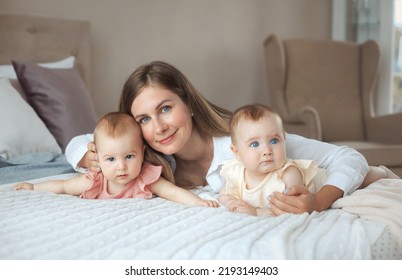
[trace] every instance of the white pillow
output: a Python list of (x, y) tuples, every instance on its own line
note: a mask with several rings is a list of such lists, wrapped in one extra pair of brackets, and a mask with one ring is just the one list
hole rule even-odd
[(48, 151), (57, 153), (61, 153), (61, 150), (53, 136), (42, 121), (35, 112), (13, 87), (8, 79), (0, 78), (0, 130), (1, 134), (0, 141), (0, 156), (6, 159), (10, 159), (22, 155), (44, 151)]
[[(74, 67), (75, 60), (75, 56), (70, 56), (66, 58), (59, 61), (57, 61), (49, 63), (38, 63), (38, 66), (39, 65), (46, 68), (59, 69), (69, 69)], [(13, 79), (17, 79), (17, 77), (13, 67), (13, 65), (0, 65), (0, 77), (5, 78)]]

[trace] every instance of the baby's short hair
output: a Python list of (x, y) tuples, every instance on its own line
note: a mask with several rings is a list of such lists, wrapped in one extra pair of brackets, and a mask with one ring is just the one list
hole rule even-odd
[(278, 113), (270, 107), (262, 104), (255, 103), (253, 104), (246, 105), (237, 109), (233, 114), (229, 122), (229, 128), (231, 137), (231, 141), (235, 144), (235, 130), (240, 120), (245, 120), (256, 121), (260, 120), (263, 116), (267, 114), (276, 117), (281, 121), (281, 119)]
[(127, 133), (133, 133), (132, 130), (141, 135), (141, 131), (139, 125), (131, 115), (125, 113), (119, 112), (113, 112), (109, 113), (100, 118), (96, 125), (94, 132), (94, 140), (96, 144), (97, 138), (100, 133), (104, 133), (108, 136), (113, 137), (118, 137), (123, 135)]

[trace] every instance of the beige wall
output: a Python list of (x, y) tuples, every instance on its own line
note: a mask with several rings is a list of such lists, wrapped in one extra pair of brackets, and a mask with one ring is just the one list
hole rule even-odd
[(164, 60), (173, 64), (183, 71), (193, 83), (210, 101), (232, 110), (241, 105), (252, 102), (269, 102), (265, 84), (262, 43), (268, 34), (275, 33), (284, 38), (295, 37), (330, 38), (331, 8), (331, 0), (141, 0), (68, 0), (0, 0), (0, 11), (34, 14), (86, 20), (91, 22), (92, 61), (91, 92), (98, 115), (116, 110), (122, 86), (125, 80), (134, 69), (144, 63), (154, 60)]

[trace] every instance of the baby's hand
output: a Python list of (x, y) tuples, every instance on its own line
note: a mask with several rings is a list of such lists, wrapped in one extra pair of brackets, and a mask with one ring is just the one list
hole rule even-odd
[(236, 209), (240, 207), (246, 207), (250, 205), (246, 202), (242, 200), (233, 200), (228, 203), (227, 208), (232, 212), (236, 212)]
[(213, 200), (201, 200), (197, 203), (201, 206), (210, 207), (216, 208), (219, 207), (219, 203), (217, 201)]
[(250, 215), (257, 216), (257, 210), (253, 207), (249, 205), (242, 205), (238, 207), (232, 212), (240, 213), (244, 213)]
[(34, 190), (34, 185), (30, 183), (22, 182), (20, 183), (19, 183), (14, 186), (14, 190)]

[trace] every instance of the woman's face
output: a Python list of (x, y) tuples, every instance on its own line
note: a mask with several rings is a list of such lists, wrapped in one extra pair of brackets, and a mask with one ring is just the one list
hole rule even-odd
[(191, 113), (187, 105), (181, 100), (179, 96), (169, 90), (160, 87), (150, 86), (143, 89), (136, 97), (131, 107), (131, 112), (135, 119), (140, 125), (144, 139), (152, 148), (164, 154), (171, 155), (178, 153), (184, 149), (188, 143), (192, 132), (192, 120)]

